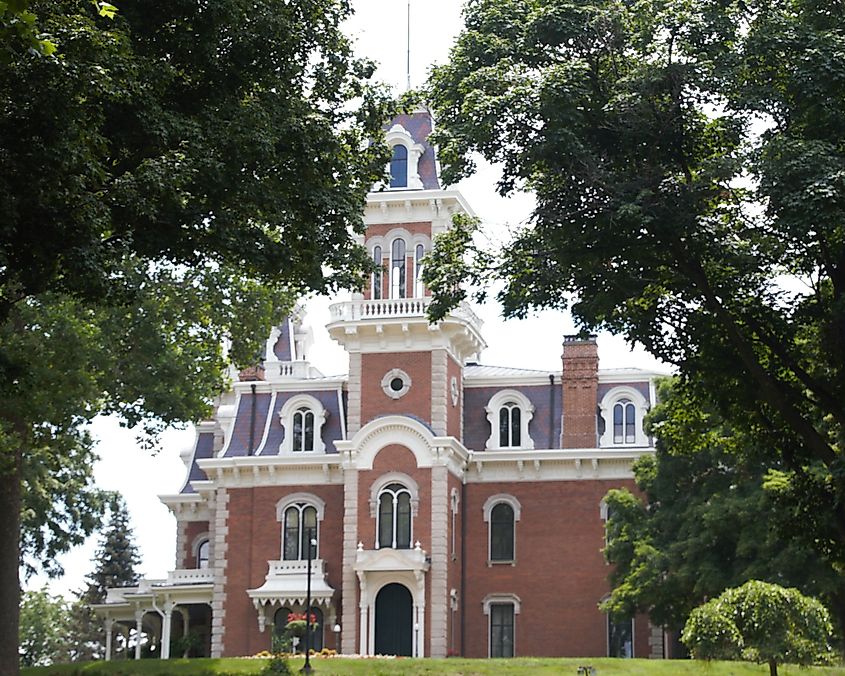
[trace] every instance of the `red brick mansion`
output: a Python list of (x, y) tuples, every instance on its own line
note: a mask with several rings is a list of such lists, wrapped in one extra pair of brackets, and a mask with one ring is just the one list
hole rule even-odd
[(454, 214), (473, 212), (458, 191), (440, 189), (427, 112), (399, 116), (386, 133), (393, 150), (389, 185), (370, 194), (364, 215), (367, 230), (362, 242), (380, 268), (362, 294), (332, 307), (328, 332), (349, 354), (348, 376), (326, 377), (309, 364), (310, 335), (296, 313), (276, 327), (268, 341), (263, 369), (248, 370), (221, 399), (213, 419), (197, 424), (197, 438), (181, 493), (161, 497), (177, 519), (175, 569), (163, 580), (142, 580), (138, 587), (110, 590), (107, 603), (97, 608), (114, 635), (143, 632), (162, 657), (168, 657), (172, 638), (196, 633), (195, 653), (216, 656), (248, 655), (270, 648), (272, 635), (284, 627), (289, 612), (303, 612), (306, 600), (308, 559), (312, 559), (311, 602), (319, 623), (312, 642), (344, 653), (482, 657), (535, 656), (663, 656), (663, 633), (645, 618), (607, 618), (597, 606), (609, 590), (603, 552), (605, 511), (602, 498), (610, 488), (633, 485), (631, 465), (640, 455), (654, 452), (641, 421), (654, 400), (653, 374), (634, 369), (600, 370), (595, 340), (563, 337), (561, 366), (547, 372), (486, 365), (478, 360), (485, 347), (480, 319), (465, 305), (434, 325), (425, 318), (430, 295), (421, 282), (421, 262), (437, 234), (449, 228)]

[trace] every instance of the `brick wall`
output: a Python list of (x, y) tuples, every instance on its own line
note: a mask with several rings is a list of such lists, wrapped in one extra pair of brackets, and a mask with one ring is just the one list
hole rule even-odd
[(290, 493), (307, 492), (320, 497), (325, 503), (324, 519), (320, 524), (318, 554), (326, 563), (327, 581), (337, 591), (341, 590), (342, 561), (343, 486), (275, 486), (235, 489), (229, 490), (228, 517), (228, 562), (226, 572), (225, 625), (224, 656), (250, 655), (270, 647), (272, 629), (270, 622), (263, 633), (259, 631), (256, 611), (245, 590), (259, 587), (264, 583), (268, 568), (268, 560), (281, 560), (281, 524), (276, 517), (276, 503)]
[[(607, 578), (608, 570), (601, 551), (604, 545), (604, 522), (600, 516), (600, 502), (608, 490), (623, 485), (633, 488), (633, 481), (573, 481), (469, 484), (466, 488), (466, 562), (467, 570), (464, 608), (466, 628), (465, 656), (486, 657), (488, 653), (488, 617), (483, 614), (482, 603), (485, 596), (492, 593), (515, 594), (521, 601), (521, 613), (516, 616), (516, 655), (604, 656), (606, 652), (606, 618), (596, 606), (609, 589)], [(487, 564), (488, 528), (483, 519), (482, 508), (487, 497), (500, 493), (514, 495), (521, 504), (521, 519), (516, 525), (516, 564)], [(647, 657), (648, 628), (636, 631), (637, 653)]]
[[(401, 353), (371, 354), (361, 354), (361, 427), (376, 417), (390, 414), (409, 415), (430, 424), (431, 408), (431, 353), (427, 351)], [(409, 391), (399, 399), (392, 399), (383, 391), (381, 383), (382, 379), (387, 372), (395, 368), (403, 370), (410, 376), (412, 383)]]

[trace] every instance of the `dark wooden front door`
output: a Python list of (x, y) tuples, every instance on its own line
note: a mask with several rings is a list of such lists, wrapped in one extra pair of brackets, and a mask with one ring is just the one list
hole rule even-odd
[(395, 583), (384, 586), (379, 592), (376, 598), (375, 609), (375, 654), (412, 656), (412, 613), (413, 605), (411, 593), (406, 587), (400, 584)]

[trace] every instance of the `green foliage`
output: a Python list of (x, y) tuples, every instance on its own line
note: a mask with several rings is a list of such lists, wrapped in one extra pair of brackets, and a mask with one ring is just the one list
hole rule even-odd
[(293, 673), (289, 665), (287, 658), (280, 655), (274, 655), (262, 671), (260, 673), (270, 675), (274, 674), (289, 675)]
[(802, 595), (798, 590), (752, 580), (738, 588), (730, 589), (693, 611), (683, 631), (682, 639), (697, 659), (741, 659), (769, 664), (776, 675), (776, 665), (785, 662), (797, 664), (822, 664), (829, 661), (832, 653), (828, 642), (832, 631), (828, 611), (815, 599)]
[[(481, 238), (464, 237), (470, 252), (433, 256), (428, 278), (444, 280), (438, 314), (460, 299), (470, 284), (504, 282), (499, 296), (507, 316), (522, 316), (532, 307), (568, 308), (582, 328), (616, 331), (676, 367), (687, 388), (719, 414), (727, 427), (753, 431), (754, 449), (762, 450), (773, 470), (769, 485), (779, 496), (778, 508), (827, 560), (845, 568), (845, 185), (845, 33), (842, 2), (807, 0), (596, 0), (473, 0), (464, 11), (465, 25), (446, 64), (434, 69), (427, 92), (438, 119), (437, 141), (447, 183), (473, 172), (473, 153), (502, 166), (501, 194), (525, 187), (537, 195), (531, 223), (493, 251), (483, 249)], [(459, 275), (446, 268), (460, 263)]]
[(656, 436), (656, 455), (643, 457), (634, 465), (635, 479), (642, 494), (636, 495), (627, 490), (611, 490), (605, 498), (609, 513), (605, 557), (614, 565), (610, 574), (612, 591), (602, 609), (629, 617), (637, 612), (648, 612), (655, 623), (680, 630), (694, 607), (753, 578), (798, 587), (802, 592), (823, 598), (836, 611), (839, 624), (843, 616), (841, 574), (836, 562), (820, 556), (810, 528), (801, 534), (791, 511), (776, 508), (776, 500), (767, 487), (774, 465), (754, 428), (733, 428), (707, 400), (702, 400), (681, 381), (667, 379), (658, 383), (658, 401), (647, 420), (648, 431)]
[(51, 595), (45, 589), (38, 591), (30, 591), (23, 593), (20, 610), (19, 649), (21, 666), (40, 666), (69, 661), (71, 656), (69, 643), (67, 639), (69, 628), (69, 605), (60, 597)]

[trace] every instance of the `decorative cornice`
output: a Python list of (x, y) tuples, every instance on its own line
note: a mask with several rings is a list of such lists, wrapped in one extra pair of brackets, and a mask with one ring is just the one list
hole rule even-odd
[(206, 474), (214, 486), (238, 488), (262, 485), (339, 484), (343, 481), (341, 469), (342, 457), (337, 454), (315, 454), (305, 457), (273, 456), (247, 456), (223, 458), (215, 458), (198, 461), (198, 465)]

